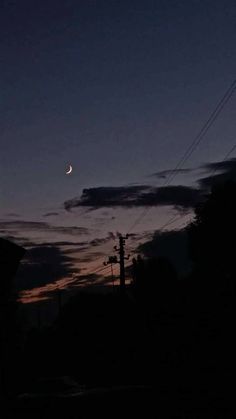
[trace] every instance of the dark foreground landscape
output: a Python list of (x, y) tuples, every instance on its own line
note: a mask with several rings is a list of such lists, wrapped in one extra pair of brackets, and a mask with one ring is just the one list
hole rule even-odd
[[(2, 288), (1, 321), (2, 338), (1, 350), (1, 406), (7, 418), (23, 417), (50, 418), (135, 417), (139, 414), (148, 418), (232, 418), (236, 416), (234, 383), (235, 369), (235, 243), (236, 184), (230, 182), (214, 189), (205, 202), (196, 208), (195, 219), (187, 229), (189, 251), (193, 262), (192, 271), (184, 277), (179, 277), (170, 262), (165, 258), (134, 259), (132, 273), (133, 281), (125, 289), (113, 288), (105, 293), (81, 291), (63, 305), (59, 314), (53, 324), (24, 331), (19, 320), (20, 307), (11, 295), (9, 287)], [(22, 255), (20, 248), (7, 242), (10, 247), (6, 249), (6, 240), (1, 243), (2, 255), (12, 254), (18, 262)], [(12, 277), (14, 269), (14, 257), (11, 262), (5, 258), (5, 275)]]

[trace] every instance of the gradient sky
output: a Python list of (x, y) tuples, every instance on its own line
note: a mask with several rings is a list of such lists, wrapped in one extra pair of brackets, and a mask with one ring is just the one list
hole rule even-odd
[[(236, 73), (236, 4), (234, 0), (178, 0), (132, 1), (92, 0), (18, 1), (2, 0), (0, 14), (0, 75), (1, 91), (0, 216), (2, 237), (10, 237), (29, 247), (49, 243), (60, 249), (64, 256), (72, 247), (58, 244), (64, 240), (74, 245), (75, 270), (88, 273), (100, 265), (115, 242), (115, 232), (126, 233), (143, 208), (102, 207), (94, 212), (86, 207), (75, 208), (70, 211), (65, 210), (64, 202), (81, 197), (84, 189), (136, 185), (161, 185), (162, 179), (150, 175), (173, 168), (235, 77)], [(198, 168), (210, 162), (222, 160), (235, 141), (236, 115), (234, 95), (191, 159), (186, 163), (185, 168)], [(140, 238), (144, 232), (155, 231), (176, 212), (171, 205), (151, 209), (137, 229)], [(172, 185), (193, 185), (199, 174), (199, 168), (197, 173), (193, 171), (178, 175)], [(73, 165), (73, 175), (66, 176), (65, 171), (69, 164)], [(65, 274), (62, 279), (70, 278)]]

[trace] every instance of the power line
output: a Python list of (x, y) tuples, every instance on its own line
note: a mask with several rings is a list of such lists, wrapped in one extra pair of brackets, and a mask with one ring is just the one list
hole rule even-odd
[(169, 220), (163, 225), (162, 226), (159, 230), (159, 232), (163, 231), (166, 227), (172, 224), (181, 219), (188, 214), (182, 214), (180, 215), (176, 215)]
[[(179, 220), (183, 218), (187, 214), (181, 214), (183, 215), (173, 217), (164, 224), (159, 230), (160, 233), (164, 228), (173, 223), (174, 223)], [(227, 152), (223, 160), (221, 161), (223, 162), (227, 160), (236, 148), (236, 144), (234, 144), (232, 148)], [(216, 174), (217, 169), (217, 167), (210, 172), (210, 174), (214, 175), (215, 172)]]
[[(160, 234), (167, 226), (171, 225), (180, 220), (184, 217), (190, 214), (182, 214), (180, 215), (175, 215), (169, 219), (166, 223), (164, 223), (158, 231)], [(135, 254), (137, 254), (137, 252), (135, 252), (135, 249), (132, 249), (132, 253)], [(180, 228), (182, 225), (183, 224), (187, 222), (185, 221), (183, 221), (185, 222), (181, 224)]]
[[(159, 230), (159, 232), (161, 232), (165, 229), (164, 228), (172, 224), (181, 219), (188, 214), (181, 214), (180, 216), (176, 215), (172, 217), (166, 222), (163, 224)], [(236, 144), (234, 144), (231, 148), (226, 154), (222, 162), (226, 161), (230, 156), (236, 149)], [(211, 171), (212, 175), (217, 171), (217, 168), (215, 168), (215, 169)], [(180, 227), (182, 227), (185, 223), (186, 222), (182, 223)], [(139, 218), (140, 220), (140, 217)]]
[(216, 120), (221, 112), (224, 108), (232, 96), (236, 88), (236, 79), (234, 81), (223, 96), (201, 129), (183, 155), (173, 170), (172, 170), (163, 186), (167, 185), (173, 180), (176, 175), (177, 171), (182, 168), (183, 164), (190, 158), (192, 154), (200, 143), (210, 128)]
[[(182, 168), (184, 164), (191, 156), (200, 143), (204, 138), (206, 134), (214, 123), (232, 96), (236, 88), (236, 78), (231, 85), (227, 90), (221, 99), (212, 112), (209, 117), (191, 143), (175, 167), (170, 173), (168, 177), (165, 181), (162, 186), (168, 186), (173, 180), (176, 177), (178, 170)], [(146, 215), (150, 210), (153, 207), (151, 206), (144, 209), (144, 210), (131, 226), (128, 232), (129, 234), (135, 228)]]
[(235, 144), (226, 155), (223, 160), (223, 162), (227, 160), (228, 158), (233, 152), (236, 148), (236, 144)]
[[(192, 142), (188, 147), (181, 158), (176, 165), (173, 170), (171, 170), (168, 177), (163, 184), (163, 187), (169, 185), (177, 175), (179, 169), (181, 169), (185, 163), (191, 156), (195, 150), (204, 138), (209, 130), (217, 119), (220, 114), (234, 93), (236, 88), (236, 79), (235, 79), (216, 106), (205, 123), (203, 125), (199, 132), (195, 137)], [(151, 206), (144, 209), (144, 210), (131, 226), (128, 232), (128, 234), (135, 228), (146, 215), (150, 210), (153, 207)], [(176, 215), (172, 217), (161, 227), (159, 231), (163, 231), (165, 227), (170, 225), (183, 218), (187, 214), (182, 214), (184, 215), (176, 216)], [(236, 148), (236, 143), (226, 155), (223, 161), (225, 161), (232, 153)], [(96, 270), (93, 273), (101, 272), (107, 268), (107, 266)]]
[(98, 273), (107, 269), (109, 269), (109, 267), (108, 266), (104, 266), (100, 268), (99, 268), (92, 272), (92, 274), (94, 274)]
[[(104, 266), (102, 267), (97, 267), (95, 271), (94, 269), (94, 271), (89, 273), (89, 275), (91, 275), (99, 273), (109, 268), (108, 266)], [(79, 278), (80, 276), (79, 274), (78, 276), (74, 276), (73, 279), (75, 278)]]

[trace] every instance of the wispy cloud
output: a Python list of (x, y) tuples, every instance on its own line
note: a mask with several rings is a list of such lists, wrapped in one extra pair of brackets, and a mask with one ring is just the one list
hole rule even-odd
[(55, 298), (55, 297), (60, 290), (72, 291), (72, 292), (85, 287), (91, 286), (112, 285), (112, 280), (111, 276), (103, 277), (105, 276), (93, 273), (85, 275), (76, 275), (65, 278), (59, 279), (52, 283), (50, 283), (30, 289), (23, 290), (20, 294), (19, 299), (22, 302), (26, 304)]
[(90, 246), (95, 247), (105, 244), (111, 241), (111, 240), (115, 240), (117, 237), (118, 236), (113, 233), (114, 232), (109, 232), (107, 236), (103, 238), (96, 238), (92, 240), (89, 242)]
[(59, 248), (55, 246), (42, 246), (38, 247), (35, 247), (28, 250), (18, 270), (15, 282), (17, 290), (32, 289), (46, 284), (53, 283), (59, 279), (70, 275), (75, 271), (74, 263), (75, 259), (72, 257), (67, 255)]
[(196, 169), (186, 168), (182, 168), (184, 169), (175, 169), (177, 170), (171, 169), (160, 171), (153, 173), (147, 177), (154, 177), (162, 179), (166, 179), (167, 178), (174, 173), (177, 174), (187, 174), (192, 172)]
[(31, 231), (36, 232), (46, 232), (57, 233), (75, 236), (81, 235), (85, 235), (89, 234), (89, 229), (84, 227), (74, 226), (58, 226), (50, 224), (45, 222), (41, 222), (22, 220), (14, 220), (10, 221), (6, 220), (2, 220), (0, 223), (0, 232), (3, 233), (3, 232), (11, 234), (11, 233), (18, 234), (22, 232), (27, 232)]
[(20, 217), (20, 214), (12, 212), (13, 213), (9, 213), (5, 214), (5, 216), (10, 217), (15, 217), (13, 218)]
[(50, 212), (43, 214), (44, 217), (48, 217), (57, 216), (60, 214), (57, 212)]

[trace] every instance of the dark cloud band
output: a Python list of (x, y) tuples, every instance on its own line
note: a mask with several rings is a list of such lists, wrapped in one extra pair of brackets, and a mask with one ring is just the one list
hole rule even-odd
[(175, 207), (179, 207), (185, 209), (189, 209), (194, 207), (201, 197), (201, 191), (196, 188), (184, 186), (178, 186), (156, 187), (139, 185), (132, 187), (128, 186), (120, 187), (106, 187), (85, 189), (82, 194), (81, 198), (75, 198), (64, 203), (65, 210), (70, 210), (77, 207), (87, 207), (91, 209), (96, 209), (106, 207), (121, 207), (128, 208), (137, 207), (160, 206), (171, 205)]

